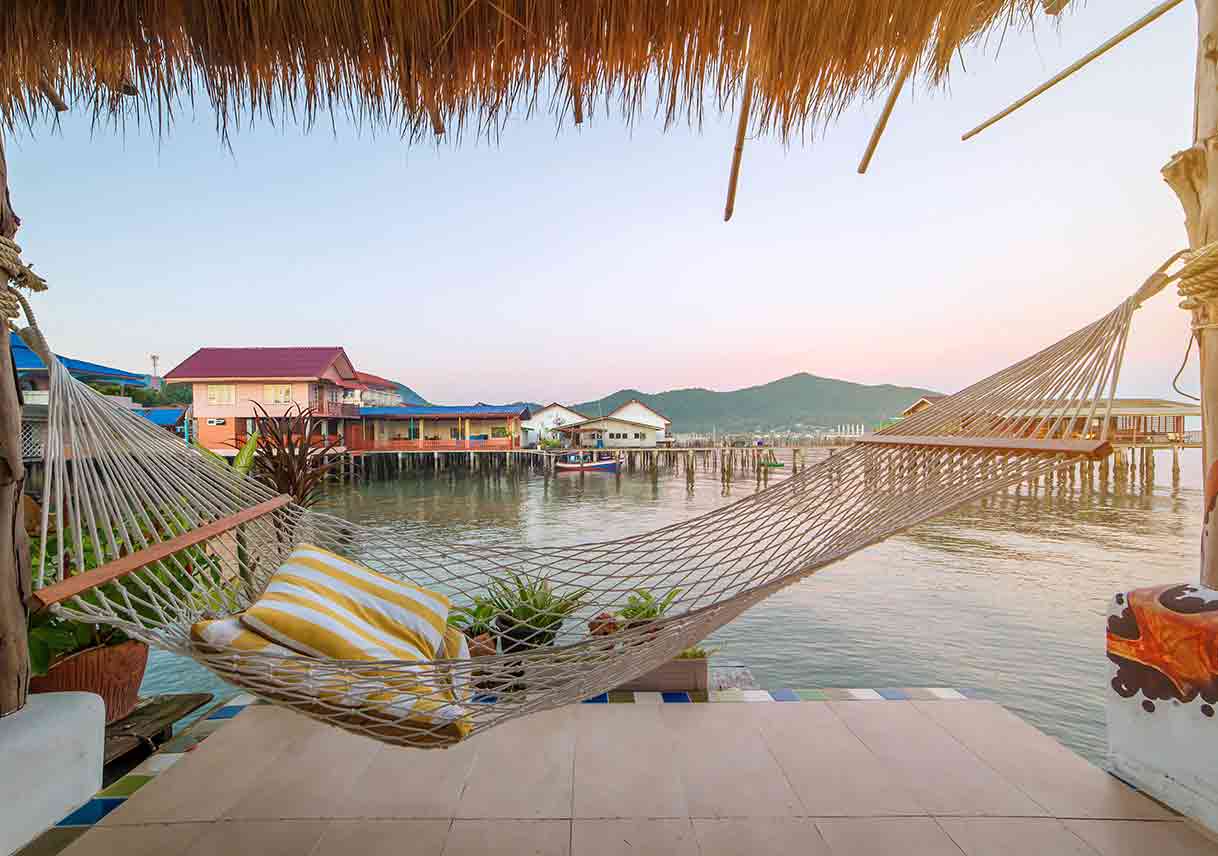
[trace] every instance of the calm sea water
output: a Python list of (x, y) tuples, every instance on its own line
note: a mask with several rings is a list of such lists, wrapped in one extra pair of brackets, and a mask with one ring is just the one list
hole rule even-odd
[[(745, 663), (764, 688), (949, 686), (973, 688), (1004, 705), (1097, 763), (1105, 752), (1104, 695), (1109, 670), (1104, 653), (1104, 620), (1108, 598), (1120, 589), (1196, 578), (1201, 495), (1199, 453), (1185, 452), (1180, 484), (1172, 484), (1170, 453), (1158, 453), (1156, 484), (1151, 488), (1123, 485), (995, 497), (918, 527), (860, 553), (767, 600), (710, 638), (721, 659)], [(488, 480), (469, 476), (411, 477), (333, 489), (325, 509), (349, 520), (390, 529), (423, 521), (454, 542), (517, 541), (539, 546), (627, 536), (702, 514), (751, 494), (756, 482), (743, 477), (725, 495), (716, 473), (701, 472), (691, 493), (682, 477), (594, 474)], [(222, 697), (234, 692), (192, 661), (154, 651), (143, 692), (211, 690)]]

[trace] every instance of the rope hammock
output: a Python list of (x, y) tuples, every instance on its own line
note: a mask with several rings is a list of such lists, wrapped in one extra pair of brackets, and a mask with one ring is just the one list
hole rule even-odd
[[(72, 619), (110, 625), (159, 648), (193, 658), (230, 683), (303, 714), (388, 743), (424, 747), (446, 746), (507, 720), (595, 696), (651, 670), (777, 591), (858, 550), (978, 498), (1107, 454), (1110, 411), (1132, 315), (1141, 303), (1176, 278), (1195, 290), (1212, 279), (1214, 251), (1209, 247), (1188, 256), (1180, 272), (1165, 274), (1174, 256), (1133, 295), (1103, 317), (1054, 345), (760, 492), (700, 517), (632, 537), (558, 547), (451, 544), (435, 538), (424, 525), (392, 534), (297, 506), (260, 483), (213, 462), (174, 436), (75, 380), (49, 350), (23, 298), (11, 288), (31, 324), (21, 335), (50, 368), (50, 391), (40, 556), (35, 556), (33, 608), (51, 608)], [(496, 652), (425, 660), (334, 660), (196, 641), (190, 630), (197, 622), (239, 614), (262, 596), (273, 573), (301, 543), (315, 545), (451, 598), (454, 607), (470, 606), (495, 578), (541, 579), (572, 601), (560, 612), (528, 619), (490, 621)], [(638, 589), (674, 598), (665, 616), (646, 622), (626, 622), (607, 636), (589, 632), (599, 614), (620, 609)]]

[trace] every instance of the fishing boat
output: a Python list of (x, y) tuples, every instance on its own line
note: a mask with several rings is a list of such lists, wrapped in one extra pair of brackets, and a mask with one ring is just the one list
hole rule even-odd
[(580, 472), (585, 471), (608, 472), (614, 472), (618, 470), (619, 462), (615, 457), (605, 456), (594, 456), (588, 453), (582, 454), (572, 454), (556, 462), (555, 467), (558, 472)]

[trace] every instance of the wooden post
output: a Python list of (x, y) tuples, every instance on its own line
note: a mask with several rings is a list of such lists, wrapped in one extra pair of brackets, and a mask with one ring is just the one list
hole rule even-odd
[[(1199, 248), (1218, 239), (1218, 0), (1196, 0), (1198, 19), (1193, 146), (1175, 154), (1161, 172), (1179, 198), (1185, 213), (1185, 222), (1190, 247)], [(1200, 581), (1205, 587), (1218, 589), (1218, 516), (1214, 513), (1218, 498), (1218, 302), (1202, 300), (1192, 310), (1192, 320), (1197, 332), (1200, 355), (1200, 372), (1204, 493)]]
[[(0, 718), (23, 708), (26, 702), (30, 673), (25, 604), (31, 592), (29, 553), (24, 523), (22, 497), (25, 477), (21, 437), (21, 404), (9, 342), (8, 323), (0, 321), (4, 339), (0, 352)], [(13, 239), (21, 222), (12, 210), (8, 190), (3, 140), (0, 135), (0, 236)], [(7, 286), (7, 273), (0, 273), (0, 286)]]

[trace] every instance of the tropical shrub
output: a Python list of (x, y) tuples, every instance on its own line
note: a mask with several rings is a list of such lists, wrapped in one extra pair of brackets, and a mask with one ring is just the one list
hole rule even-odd
[(313, 408), (302, 408), (294, 402), (282, 417), (271, 417), (259, 403), (253, 402), (258, 414), (255, 418), (258, 437), (257, 447), (253, 457), (252, 476), (278, 492), (291, 495), (295, 503), (303, 508), (314, 505), (322, 498), (326, 478), (337, 464), (329, 455), (335, 446), (320, 434), (321, 421), (314, 418)]

